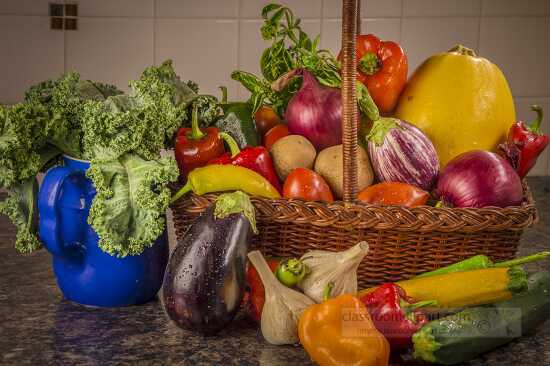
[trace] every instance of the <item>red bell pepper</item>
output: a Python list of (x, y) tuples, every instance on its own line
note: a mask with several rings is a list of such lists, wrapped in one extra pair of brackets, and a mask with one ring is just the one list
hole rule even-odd
[(193, 169), (206, 165), (210, 160), (219, 156), (225, 152), (223, 141), (217, 128), (211, 127), (201, 130), (198, 123), (198, 106), (195, 104), (193, 108), (192, 117), (192, 128), (179, 128), (175, 142), (175, 156), (182, 178), (185, 180), (187, 176)]
[[(407, 79), (408, 67), (407, 57), (400, 45), (392, 41), (382, 41), (377, 37), (371, 34), (366, 35), (357, 35), (356, 40), (357, 79), (366, 86), (371, 96), (381, 112), (386, 113), (391, 112), (395, 107), (398, 99), (405, 85)], [(341, 60), (341, 52), (337, 58)]]
[(423, 307), (436, 305), (436, 301), (424, 301), (413, 303), (411, 298), (407, 296), (404, 291), (399, 285), (392, 283), (385, 283), (377, 288), (376, 290), (361, 297), (360, 300), (365, 304), (376, 327), (389, 341), (392, 351), (405, 348), (412, 344), (412, 335), (428, 322), (428, 317), (418, 308)]
[(281, 193), (282, 189), (279, 181), (271, 158), (268, 151), (265, 147), (261, 146), (254, 147), (246, 146), (243, 150), (239, 150), (238, 144), (236, 142), (230, 135), (224, 133), (220, 133), (225, 141), (230, 147), (231, 153), (225, 153), (218, 157), (208, 161), (208, 164), (216, 164), (225, 165), (232, 164), (250, 169), (261, 175), (269, 181), (277, 191)]
[(537, 119), (529, 125), (522, 121), (517, 122), (511, 126), (506, 143), (499, 145), (500, 151), (508, 160), (517, 172), (519, 176), (523, 179), (536, 163), (538, 157), (544, 150), (550, 141), (550, 136), (542, 134), (540, 127), (543, 117), (543, 109), (539, 106), (533, 105), (531, 109), (537, 113)]

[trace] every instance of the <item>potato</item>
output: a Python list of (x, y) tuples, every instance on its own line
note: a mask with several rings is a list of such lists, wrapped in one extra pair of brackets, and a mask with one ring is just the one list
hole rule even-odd
[[(335, 196), (340, 200), (343, 196), (343, 145), (337, 145), (325, 149), (320, 152), (317, 157), (314, 170), (326, 180)], [(358, 190), (360, 191), (368, 186), (372, 184), (374, 176), (368, 155), (364, 148), (358, 145), (357, 167), (358, 169)]]
[(289, 135), (280, 139), (272, 146), (270, 151), (277, 174), (283, 182), (291, 171), (296, 168), (305, 168), (312, 169), (316, 154), (316, 150), (309, 140), (300, 135)]

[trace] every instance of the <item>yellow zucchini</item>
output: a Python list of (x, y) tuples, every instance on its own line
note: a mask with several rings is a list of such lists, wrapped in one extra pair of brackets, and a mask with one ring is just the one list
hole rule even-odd
[[(513, 295), (527, 290), (527, 275), (519, 266), (509, 268), (492, 268), (450, 273), (425, 277), (419, 277), (408, 280), (397, 282), (405, 291), (408, 296), (412, 297), (415, 301), (436, 300), (439, 307), (460, 307), (481, 305), (510, 299)], [(358, 296), (361, 296), (374, 290), (375, 288), (359, 291)]]

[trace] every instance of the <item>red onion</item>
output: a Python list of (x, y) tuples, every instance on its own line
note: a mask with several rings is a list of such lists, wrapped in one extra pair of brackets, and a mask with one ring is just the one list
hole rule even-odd
[(437, 185), (436, 194), (442, 200), (444, 204), (455, 207), (481, 207), (492, 206), (503, 207), (520, 205), (523, 197), (523, 191), (521, 181), (518, 175), (507, 161), (495, 153), (485, 151), (475, 150), (461, 154), (450, 161), (442, 172)]
[(393, 118), (382, 118), (374, 122), (368, 137), (368, 149), (372, 165), (379, 180), (383, 182), (401, 182), (414, 185), (428, 191), (432, 188), (436, 181), (439, 170), (439, 160), (432, 142), (416, 127), (404, 121)]
[(296, 75), (302, 75), (303, 79), (300, 90), (292, 97), (287, 106), (285, 114), (285, 118), (290, 133), (304, 136), (319, 150), (332, 146), (340, 144), (342, 140), (341, 127), (342, 110), (341, 93), (339, 89), (328, 87), (321, 85), (311, 73), (305, 70), (301, 69), (297, 71)]

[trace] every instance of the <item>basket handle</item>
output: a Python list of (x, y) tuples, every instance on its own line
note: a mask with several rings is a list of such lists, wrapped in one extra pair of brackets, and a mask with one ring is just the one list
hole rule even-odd
[(356, 85), (356, 53), (355, 48), (356, 44), (355, 40), (357, 32), (360, 31), (360, 0), (343, 0), (342, 27), (342, 122), (343, 158), (343, 198), (345, 202), (352, 202), (356, 199), (358, 187), (357, 184), (357, 139), (359, 115), (357, 106)]

